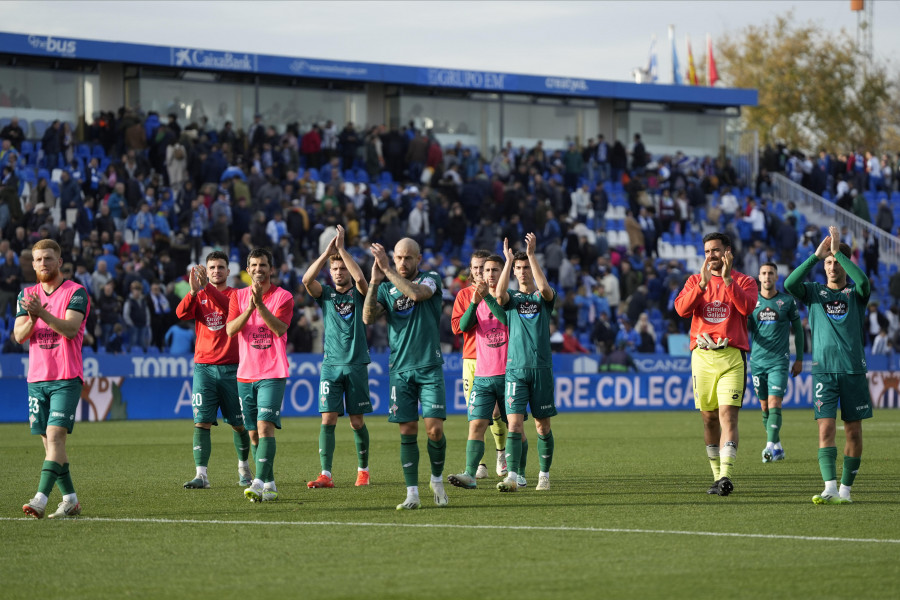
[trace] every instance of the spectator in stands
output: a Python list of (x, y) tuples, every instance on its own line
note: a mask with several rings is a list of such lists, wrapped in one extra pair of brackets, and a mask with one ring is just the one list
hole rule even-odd
[(863, 234), (863, 258), (865, 265), (865, 270), (867, 277), (872, 278), (873, 273), (877, 274), (879, 257), (879, 242), (872, 232), (866, 229)]
[(894, 229), (894, 220), (893, 213), (888, 200), (883, 198), (879, 203), (878, 209), (876, 214), (875, 225), (879, 228), (889, 233)]
[(890, 326), (887, 318), (879, 309), (879, 304), (876, 300), (868, 303), (864, 330), (866, 334), (866, 343), (871, 344), (874, 339), (882, 329), (886, 329)]
[(43, 203), (48, 207), (52, 209), (56, 206), (56, 198), (45, 177), (40, 177), (36, 185), (31, 188), (29, 200), (30, 204), (35, 205)]
[(61, 151), (60, 121), (56, 119), (52, 123), (45, 131), (41, 141), (41, 149), (44, 153), (45, 165), (47, 169), (51, 171), (57, 167), (59, 163), (59, 158), (58, 156)]
[(147, 352), (151, 341), (151, 313), (144, 296), (142, 284), (138, 281), (132, 281), (129, 288), (130, 294), (123, 307), (123, 319), (128, 328), (128, 350), (139, 345)]
[(640, 344), (640, 334), (633, 329), (630, 319), (623, 314), (619, 319), (620, 328), (615, 339), (617, 347), (621, 342), (627, 351), (634, 352)]
[(633, 359), (628, 352), (624, 342), (616, 342), (615, 348), (604, 357), (599, 368), (599, 372), (623, 372), (632, 371), (637, 372), (637, 367)]
[(892, 347), (887, 328), (882, 327), (874, 338), (872, 345), (871, 353), (874, 355), (886, 355), (892, 353)]
[(590, 352), (583, 346), (575, 334), (575, 327), (573, 324), (567, 323), (563, 335), (562, 334), (563, 339), (561, 347), (559, 351), (562, 353), (579, 353), (586, 354)]
[(195, 336), (194, 329), (190, 321), (179, 321), (171, 326), (165, 334), (164, 339), (165, 348), (169, 353), (178, 354), (188, 354), (193, 352), (193, 347)]
[(0, 139), (7, 140), (11, 143), (10, 144), (17, 152), (21, 152), (22, 147), (22, 143), (26, 138), (25, 134), (21, 126), (20, 126), (18, 117), (12, 117), (9, 124), (6, 125), (0, 132)]
[(635, 326), (635, 330), (640, 336), (640, 342), (637, 347), (637, 352), (644, 353), (653, 353), (656, 349), (656, 333), (652, 325), (646, 312), (641, 312)]
[(634, 137), (634, 142), (631, 153), (632, 158), (631, 169), (636, 174), (641, 175), (644, 173), (646, 166), (649, 162), (648, 154), (647, 153), (640, 134), (635, 132)]
[(60, 205), (63, 210), (70, 209), (76, 209), (80, 207), (83, 199), (82, 191), (79, 185), (72, 177), (68, 171), (63, 170), (60, 175)]
[(8, 249), (4, 255), (4, 260), (0, 267), (0, 319), (6, 319), (7, 308), (9, 306), (12, 320), (14, 320), (15, 315), (18, 311), (17, 301), (17, 297), (21, 289), (22, 279), (22, 271), (15, 252), (6, 243)]
[(570, 143), (566, 152), (563, 158), (564, 168), (564, 180), (566, 193), (573, 192), (578, 186), (578, 180), (584, 170), (584, 161), (581, 149), (577, 147), (575, 143)]
[(122, 299), (115, 292), (115, 287), (113, 281), (109, 280), (99, 288), (94, 288), (101, 290), (97, 298), (97, 308), (99, 312), (99, 320), (101, 331), (101, 337), (100, 344), (108, 348), (108, 341), (113, 334), (115, 326), (121, 323), (121, 317), (123, 305)]
[(168, 344), (165, 339), (167, 331), (175, 321), (171, 305), (161, 286), (158, 282), (153, 282), (150, 287), (150, 295), (147, 303), (150, 310), (150, 320), (151, 340), (150, 344), (159, 348), (162, 350)]

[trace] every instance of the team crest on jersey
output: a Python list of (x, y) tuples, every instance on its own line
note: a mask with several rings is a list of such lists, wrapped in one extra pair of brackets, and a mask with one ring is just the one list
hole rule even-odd
[(779, 299), (780, 300), (776, 300), (776, 305), (780, 308), (784, 305), (784, 301)]
[(823, 289), (824, 290), (820, 290), (820, 292), (819, 292), (822, 297), (826, 297), (828, 296), (828, 292), (827, 291)]
[(540, 307), (539, 303), (529, 300), (517, 305), (516, 310), (521, 318), (530, 320), (536, 318), (540, 311)]
[(203, 298), (200, 301), (201, 305), (206, 305), (207, 303), (207, 299)]
[(848, 305), (846, 301), (840, 300), (834, 300), (836, 301), (829, 302), (823, 305), (826, 315), (834, 321), (841, 321), (845, 319), (848, 313)]
[(709, 323), (720, 323), (725, 321), (730, 314), (730, 305), (717, 300), (707, 304), (703, 308), (702, 318)]
[(354, 306), (352, 302), (335, 302), (334, 305), (336, 311), (344, 320), (348, 320), (352, 318), (354, 311)]

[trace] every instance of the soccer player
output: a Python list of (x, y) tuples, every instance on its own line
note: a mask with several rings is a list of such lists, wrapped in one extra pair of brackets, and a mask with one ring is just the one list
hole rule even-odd
[(196, 471), (195, 478), (183, 484), (186, 489), (205, 489), (210, 487), (207, 470), (211, 449), (211, 427), (217, 424), (217, 412), (221, 410), (223, 420), (233, 428), (233, 439), (238, 458), (239, 486), (248, 487), (252, 482), (252, 474), (249, 467), (250, 437), (244, 423), (239, 402), (236, 377), (239, 359), (238, 340), (227, 335), (225, 327), (230, 301), (237, 291), (226, 284), (229, 274), (228, 257), (223, 251), (213, 251), (206, 258), (206, 266), (194, 266), (189, 274), (190, 293), (186, 294), (175, 310), (180, 320), (194, 320), (196, 337), (194, 372), (192, 386), (192, 404), (194, 419), (193, 450)]
[[(818, 461), (826, 489), (812, 498), (814, 504), (851, 504), (851, 489), (860, 466), (863, 446), (862, 437), (862, 420), (873, 416), (869, 390), (862, 332), (864, 317), (871, 290), (870, 282), (863, 271), (850, 260), (851, 247), (841, 242), (838, 227), (830, 226), (829, 233), (812, 255), (785, 280), (785, 290), (809, 307), (813, 358), (812, 369), (815, 417), (818, 423), (819, 440)], [(839, 403), (846, 437), (840, 490), (836, 480), (836, 419)], [(827, 284), (802, 281), (818, 262), (823, 260)], [(848, 276), (855, 283), (849, 285)]]
[[(322, 416), (319, 438), (319, 449), (321, 472), (316, 480), (308, 482), (308, 488), (334, 488), (331, 470), (335, 445), (335, 429), (338, 417), (344, 413), (345, 405), (355, 437), (358, 463), (356, 486), (369, 486), (369, 435), (364, 420), (364, 414), (373, 411), (369, 393), (367, 365), (370, 361), (365, 328), (362, 319), (362, 310), (368, 286), (361, 269), (345, 248), (345, 233), (343, 227), (338, 225), (336, 234), (320, 257), (310, 265), (303, 277), (304, 286), (323, 310), (325, 351), (321, 370), (319, 392), (319, 410)], [(330, 260), (330, 272), (334, 287), (318, 283), (315, 278), (325, 265)]]
[(681, 317), (691, 317), (691, 364), (695, 407), (701, 411), (707, 453), (715, 481), (706, 493), (727, 496), (735, 489), (731, 479), (739, 441), (738, 424), (739, 409), (742, 405), (746, 381), (746, 353), (749, 349), (747, 318), (755, 307), (758, 291), (755, 279), (733, 270), (733, 259), (730, 236), (715, 231), (703, 237), (705, 257), (699, 274), (691, 275), (675, 300), (675, 309)]
[[(498, 302), (506, 311), (509, 324), (508, 358), (505, 379), (506, 410), (509, 430), (506, 448), (508, 475), (497, 486), (501, 492), (514, 492), (519, 488), (518, 476), (522, 470), (524, 420), (530, 407), (538, 436), (539, 475), (536, 490), (548, 490), (550, 486), (549, 472), (554, 452), (554, 443), (550, 418), (556, 415), (549, 325), (556, 296), (535, 256), (536, 238), (534, 232), (525, 235), (526, 251), (513, 253), (504, 239), (504, 252), (506, 261), (498, 283)], [(511, 271), (513, 270), (519, 286), (518, 291), (507, 290)]]
[(23, 290), (18, 296), (13, 338), (20, 344), (30, 339), (29, 351), (28, 384), (29, 420), (32, 434), (41, 435), (45, 453), (37, 494), (22, 507), (24, 513), (35, 518), (44, 517), (49, 495), (56, 484), (63, 495), (62, 501), (49, 518), (77, 517), (82, 511), (72, 480), (66, 447), (67, 435), (73, 431), (76, 410), (81, 396), (83, 380), (82, 345), (86, 319), (90, 310), (89, 297), (84, 287), (70, 280), (64, 280), (60, 271), (62, 265), (61, 248), (54, 240), (42, 239), (32, 247), (33, 265), (39, 283)]
[(446, 418), (446, 402), (439, 329), (442, 307), (441, 277), (433, 271), (421, 272), (417, 268), (421, 260), (420, 248), (412, 238), (403, 238), (395, 245), (392, 266), (383, 246), (376, 243), (371, 246), (374, 261), (371, 279), (364, 307), (363, 318), (366, 324), (373, 324), (382, 314), (386, 314), (390, 350), (389, 371), (390, 395), (389, 422), (398, 423), (401, 436), (400, 456), (407, 490), (407, 498), (397, 506), (397, 510), (412, 510), (420, 508), (418, 485), (419, 450), (417, 445), (418, 423), (418, 405), (420, 401), (428, 439), (427, 445), (431, 468), (430, 486), (436, 506), (443, 507), (449, 503), (442, 479), (446, 450), (443, 422)]
[[(466, 452), (466, 472), (448, 476), (448, 481), (455, 486), (470, 489), (475, 489), (484, 451), (484, 434), (490, 422), (495, 420), (493, 415), (498, 406), (504, 407), (504, 390), (509, 334), (507, 315), (495, 299), (499, 292), (498, 285), (505, 260), (496, 254), (483, 260), (483, 278), (474, 285), (469, 304), (459, 321), (461, 331), (474, 334), (476, 342), (478, 360), (474, 375), (474, 380), (467, 403), (469, 430)], [(519, 487), (525, 487), (525, 482), (521, 466), (518, 478)], [(501, 414), (498, 419), (502, 423), (505, 415)]]
[(785, 456), (780, 438), (782, 419), (782, 401), (786, 390), (789, 368), (789, 337), (792, 328), (794, 334), (796, 359), (790, 367), (790, 375), (795, 378), (802, 370), (804, 339), (802, 323), (796, 303), (790, 295), (776, 291), (777, 265), (769, 261), (760, 266), (759, 273), (760, 290), (756, 306), (748, 321), (748, 330), (752, 337), (752, 348), (750, 358), (750, 367), (753, 385), (762, 409), (762, 418), (768, 441), (762, 453), (762, 463), (783, 460)]
[[(471, 284), (458, 292), (454, 303), (451, 321), (451, 326), (454, 333), (458, 335), (463, 334), (463, 376), (464, 394), (468, 408), (476, 369), (476, 329), (466, 330), (460, 327), (460, 322), (464, 314), (471, 305), (471, 301), (477, 284), (483, 280), (483, 266), (487, 257), (491, 255), (490, 251), (479, 249), (474, 251), (470, 260), (470, 270)], [(505, 446), (508, 430), (500, 412), (503, 401), (501, 397), (498, 407), (494, 409), (491, 419), (491, 429), (497, 450), (496, 470), (498, 477), (504, 477), (507, 473), (505, 454)], [(487, 477), (487, 466), (480, 463), (475, 476), (479, 480)], [(469, 322), (474, 326), (474, 321)]]
[(240, 362), (237, 371), (238, 393), (245, 425), (250, 432), (251, 443), (257, 446), (255, 476), (250, 486), (244, 490), (245, 496), (253, 502), (277, 500), (278, 495), (274, 477), (274, 461), (276, 453), (275, 429), (281, 429), (281, 409), (289, 368), (286, 351), (286, 333), (293, 313), (293, 297), (288, 291), (271, 285), (270, 279), (274, 270), (272, 253), (266, 248), (256, 248), (248, 254), (247, 270), (252, 282), (249, 287), (238, 290), (230, 303), (226, 331), (230, 337), (238, 336)]

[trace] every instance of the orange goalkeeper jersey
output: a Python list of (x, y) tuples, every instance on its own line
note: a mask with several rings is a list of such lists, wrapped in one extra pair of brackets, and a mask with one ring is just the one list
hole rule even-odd
[(454, 304), (451, 319), (451, 326), (454, 333), (458, 335), (462, 334), (464, 343), (463, 348), (463, 359), (476, 359), (475, 327), (465, 332), (461, 330), (459, 325), (462, 317), (468, 308), (476, 287), (470, 285), (460, 290), (457, 294)]
[(753, 312), (758, 298), (758, 287), (754, 278), (732, 270), (732, 284), (726, 287), (721, 277), (713, 275), (710, 280), (705, 291), (699, 287), (701, 275), (695, 274), (690, 276), (675, 301), (675, 310), (683, 317), (692, 317), (690, 334), (691, 338), (690, 347), (692, 351), (696, 346), (696, 339), (699, 334), (706, 333), (715, 341), (721, 338), (729, 338), (729, 345), (749, 352), (749, 341), (747, 325), (747, 316)]

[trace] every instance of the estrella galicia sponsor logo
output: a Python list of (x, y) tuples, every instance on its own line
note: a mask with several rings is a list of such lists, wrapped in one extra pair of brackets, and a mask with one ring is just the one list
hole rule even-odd
[(834, 321), (841, 321), (845, 319), (848, 313), (848, 303), (843, 300), (834, 300), (823, 305), (826, 315)]
[(33, 340), (37, 342), (39, 349), (48, 350), (58, 347), (60, 344), (60, 334), (49, 328), (42, 328), (34, 332)]
[(486, 331), (485, 337), (488, 347), (493, 348), (501, 347), (507, 343), (507, 330), (500, 327), (496, 327)]
[(765, 308), (759, 312), (757, 317), (759, 324), (764, 325), (770, 325), (775, 323), (778, 319), (778, 313), (774, 309), (770, 308)]
[(352, 302), (335, 302), (334, 305), (335, 309), (340, 316), (345, 320), (351, 319), (354, 313), (354, 306)]
[(397, 315), (402, 316), (409, 316), (413, 311), (415, 307), (415, 301), (405, 296), (401, 296), (394, 302), (394, 310)]
[(256, 55), (246, 54), (234, 54), (230, 52), (217, 52), (184, 48), (172, 48), (172, 64), (177, 67), (208, 68), (251, 72), (256, 71)]
[(532, 301), (525, 301), (517, 306), (517, 311), (520, 317), (521, 318), (530, 320), (536, 318), (540, 311), (540, 307), (539, 303)]
[(222, 329), (225, 325), (225, 317), (223, 314), (215, 312), (211, 312), (204, 315), (205, 324), (210, 331), (217, 331)]
[(728, 317), (730, 313), (730, 305), (717, 300), (707, 304), (703, 308), (702, 318), (709, 323), (720, 323), (725, 321)]
[(28, 44), (35, 49), (42, 50), (50, 54), (57, 54), (65, 56), (74, 56), (77, 51), (77, 42), (74, 40), (58, 39), (51, 36), (44, 37), (42, 36), (28, 36)]
[(250, 333), (250, 346), (255, 349), (260, 350), (264, 350), (270, 348), (272, 345), (273, 338), (271, 330), (266, 326), (258, 326), (257, 330)]

